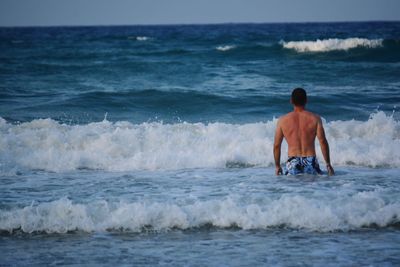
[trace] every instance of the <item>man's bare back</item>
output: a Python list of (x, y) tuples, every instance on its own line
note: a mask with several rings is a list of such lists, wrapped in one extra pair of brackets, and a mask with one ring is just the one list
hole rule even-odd
[[(281, 144), (284, 137), (288, 144), (288, 158), (312, 158), (316, 161), (315, 141), (316, 137), (318, 138), (323, 156), (327, 165), (328, 174), (333, 175), (334, 171), (330, 164), (329, 145), (326, 139), (324, 130), (321, 118), (317, 115), (305, 110), (306, 94), (303, 89), (300, 88), (293, 91), (301, 89), (300, 92), (304, 99), (300, 101), (300, 104), (293, 103), (293, 94), (292, 95), (292, 103), (294, 106), (294, 111), (287, 114), (281, 117), (278, 122), (275, 134), (274, 149), (274, 154), (276, 170), (276, 174), (282, 174), (282, 170), (280, 166), (280, 162)], [(295, 101), (299, 101), (296, 98)]]
[(277, 126), (281, 131), (287, 142), (289, 147), (288, 155), (289, 157), (296, 156), (303, 157), (312, 156), (316, 156), (315, 149), (315, 138), (317, 134), (318, 125), (320, 124), (320, 118), (316, 115), (312, 113), (305, 110), (300, 111), (293, 111), (282, 117), (280, 119)]

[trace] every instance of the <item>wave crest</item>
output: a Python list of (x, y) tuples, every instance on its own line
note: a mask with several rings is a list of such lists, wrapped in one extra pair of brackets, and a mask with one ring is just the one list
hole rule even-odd
[(130, 39), (138, 41), (147, 41), (151, 39), (150, 37), (144, 36), (129, 36), (128, 39)]
[(223, 46), (220, 46), (216, 47), (216, 50), (224, 52), (225, 51), (231, 50), (235, 48), (237, 46), (231, 45), (227, 45)]
[(313, 41), (291, 41), (287, 42), (281, 41), (282, 46), (287, 49), (293, 49), (298, 52), (325, 52), (337, 50), (342, 50), (347, 51), (347, 50), (359, 47), (373, 48), (382, 47), (383, 43), (383, 39), (376, 39), (354, 38), (340, 39), (334, 38), (329, 39), (319, 40)]
[(305, 229), (324, 232), (337, 230), (344, 231), (358, 229), (365, 227), (385, 227), (399, 223), (400, 213), (400, 202), (387, 203), (382, 199), (377, 191), (360, 192), (350, 196), (346, 194), (327, 199), (315, 199), (297, 195), (285, 195), (275, 200), (266, 198), (258, 203), (244, 203), (231, 197), (217, 200), (202, 201), (198, 200), (191, 204), (182, 204), (151, 202), (115, 203), (104, 201), (98, 201), (86, 204), (76, 204), (65, 198), (50, 202), (7, 211), (0, 210), (0, 231), (12, 232), (18, 230), (28, 233), (36, 232), (57, 233), (64, 233), (72, 231), (83, 231), (87, 232), (100, 231), (128, 231), (139, 232), (149, 230), (161, 231), (175, 228), (180, 229), (186, 229), (210, 226), (221, 228), (236, 227), (243, 229), (265, 229), (273, 227), (286, 227), (296, 229)]
[[(19, 168), (38, 169), (58, 172), (80, 169), (97, 169), (115, 171), (196, 168), (218, 168), (230, 166), (272, 166), (274, 162), (272, 150), (276, 119), (263, 123), (236, 124), (218, 123), (180, 123), (174, 124), (150, 123), (134, 124), (122, 121), (113, 123), (106, 120), (84, 125), (71, 125), (61, 124), (51, 119), (39, 119), (17, 125), (8, 123), (4, 119), (0, 119), (0, 166), (2, 170)], [(393, 167), (400, 167), (400, 122), (382, 112), (372, 114), (368, 121), (334, 121), (324, 124), (331, 151), (332, 162), (336, 165), (352, 165), (374, 167), (388, 166)], [(317, 155), (321, 161), (323, 159), (317, 142)], [(283, 143), (283, 155), (286, 155), (287, 145)]]

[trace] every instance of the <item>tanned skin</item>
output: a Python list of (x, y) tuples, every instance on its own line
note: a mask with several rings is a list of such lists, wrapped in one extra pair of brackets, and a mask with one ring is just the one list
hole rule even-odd
[(327, 166), (328, 175), (334, 175), (334, 170), (330, 162), (329, 146), (322, 123), (321, 118), (317, 115), (305, 110), (305, 106), (299, 106), (295, 105), (291, 102), (294, 108), (294, 111), (282, 116), (278, 121), (275, 134), (273, 154), (274, 152), (275, 166), (275, 171), (276, 175), (282, 175), (282, 169), (280, 165), (281, 149), (282, 140), (284, 137), (288, 144), (288, 157), (301, 157), (316, 156), (315, 147), (315, 139), (318, 138), (323, 156)]

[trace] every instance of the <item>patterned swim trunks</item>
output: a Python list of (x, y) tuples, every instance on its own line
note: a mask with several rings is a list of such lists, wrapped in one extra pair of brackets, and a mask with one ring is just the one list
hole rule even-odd
[(286, 170), (285, 174), (288, 175), (294, 175), (301, 174), (303, 173), (316, 175), (317, 174), (322, 174), (322, 172), (319, 166), (319, 164), (315, 156), (310, 156), (308, 157), (291, 157), (287, 160), (286, 165)]

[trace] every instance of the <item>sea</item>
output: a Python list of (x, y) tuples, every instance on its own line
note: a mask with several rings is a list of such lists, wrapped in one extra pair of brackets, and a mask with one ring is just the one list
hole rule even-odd
[[(400, 22), (353, 22), (349, 23), (296, 23), (63, 27), (0, 27), (0, 266), (376, 266), (400, 266)], [(307, 109), (322, 117), (336, 175), (328, 177), (318, 141), (315, 148), (324, 175), (276, 176), (272, 148), (276, 124), (279, 117), (292, 110), (290, 95), (295, 87), (305, 88), (308, 94)], [(287, 145), (283, 142), (281, 164), (287, 159)]]

